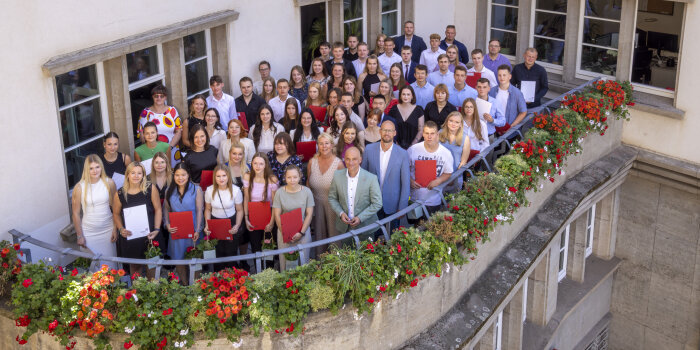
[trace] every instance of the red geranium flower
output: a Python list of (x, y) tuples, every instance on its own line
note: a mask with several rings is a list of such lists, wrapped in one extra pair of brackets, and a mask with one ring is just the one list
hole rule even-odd
[(173, 309), (171, 308), (169, 308), (165, 310), (161, 313), (165, 316), (172, 314)]
[(291, 279), (290, 280), (286, 282), (286, 288), (288, 289), (292, 287), (293, 285), (293, 283)]
[(411, 287), (413, 287), (417, 286), (418, 280), (416, 279), (414, 279), (410, 284)]
[(371, 297), (367, 299), (368, 303), (373, 303), (374, 302), (374, 298)]
[(124, 343), (124, 348), (126, 349), (130, 349), (133, 345), (134, 344), (130, 341)]
[(27, 340), (23, 339), (24, 338), (20, 339), (19, 336), (16, 336), (16, 341), (21, 345), (23, 345), (27, 343)]
[(72, 270), (71, 274), (72, 276), (76, 276), (78, 273), (78, 272), (77, 268), (74, 268), (74, 270)]
[(32, 281), (31, 279), (25, 279), (22, 284), (25, 288), (27, 288), (34, 283)]

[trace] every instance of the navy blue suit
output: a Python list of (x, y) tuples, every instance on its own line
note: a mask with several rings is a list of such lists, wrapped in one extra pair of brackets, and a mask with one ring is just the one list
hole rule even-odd
[[(411, 60), (417, 63), (419, 62), (420, 56), (423, 51), (427, 49), (427, 45), (421, 37), (414, 34), (412, 38), (411, 43), (412, 56)], [(394, 38), (395, 46), (394, 51), (400, 55), (401, 50), (405, 43), (405, 36), (404, 35)]]
[[(411, 59), (408, 72), (408, 76), (406, 78), (408, 84), (413, 84), (416, 80), (414, 75), (417, 64), (419, 64), (412, 60)], [(402, 75), (405, 75), (405, 64), (402, 60), (400, 63), (402, 68)]]

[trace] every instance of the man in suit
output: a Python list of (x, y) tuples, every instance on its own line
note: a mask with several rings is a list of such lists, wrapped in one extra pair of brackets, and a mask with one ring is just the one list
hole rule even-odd
[[(383, 203), (382, 209), (377, 213), (380, 219), (388, 216), (407, 207), (410, 193), (410, 172), (408, 155), (406, 150), (394, 144), (394, 137), (396, 133), (395, 123), (391, 121), (385, 121), (380, 128), (380, 132), (381, 138), (380, 142), (367, 145), (362, 163), (362, 167), (371, 173), (375, 174), (379, 180), (382, 195)], [(399, 219), (391, 221), (390, 228), (391, 233), (395, 229), (399, 227)]]
[(382, 195), (377, 178), (375, 175), (361, 168), (362, 156), (360, 151), (355, 147), (351, 147), (346, 152), (344, 158), (346, 169), (336, 170), (329, 191), (329, 202), (332, 209), (338, 216), (335, 224), (338, 235), (350, 230), (366, 226), (378, 220), (377, 213), (382, 207)]
[(423, 39), (420, 36), (414, 35), (414, 23), (411, 21), (406, 21), (404, 25), (404, 35), (394, 39), (395, 45), (394, 51), (400, 54), (400, 50), (405, 46), (411, 47), (412, 53), (412, 60), (417, 63), (419, 62), (420, 56), (423, 51), (427, 49), (427, 46)]
[(404, 75), (404, 79), (409, 83), (407, 84), (413, 84), (416, 80), (414, 74), (415, 74), (415, 70), (417, 63), (412, 60), (412, 51), (411, 47), (407, 46), (403, 46), (401, 50), (401, 54), (402, 62), (401, 61), (402, 69), (402, 74)]

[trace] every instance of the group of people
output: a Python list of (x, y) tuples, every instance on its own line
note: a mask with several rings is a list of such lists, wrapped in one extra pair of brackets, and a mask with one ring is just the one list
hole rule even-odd
[[(524, 63), (512, 68), (508, 59), (499, 54), (499, 40), (491, 40), (487, 55), (477, 48), (468, 55), (466, 46), (455, 39), (455, 26), (447, 26), (444, 39), (432, 33), (428, 45), (414, 33), (414, 23), (407, 21), (403, 36), (392, 38), (381, 35), (373, 52), (353, 34), (348, 37), (347, 48), (341, 43), (321, 43), (319, 56), (312, 61), (307, 75), (301, 66), (292, 66), (288, 80), (271, 78), (269, 61), (259, 63), (260, 81), (245, 77), (239, 80), (241, 95), (235, 98), (225, 93), (223, 79), (215, 74), (210, 78), (210, 96), (196, 95), (191, 99), (187, 118), (182, 119), (176, 108), (167, 104), (168, 89), (159, 85), (152, 90), (153, 104), (141, 113), (137, 135), (141, 143), (132, 155), (119, 153), (119, 136), (112, 131), (104, 136), (104, 153), (86, 157), (81, 180), (74, 188), (72, 197), (73, 219), (80, 247), (96, 254), (142, 259), (150, 242), (157, 241), (170, 259), (183, 259), (188, 249), (211, 233), (210, 219), (230, 220), (230, 239), (218, 241), (217, 257), (261, 251), (264, 244), (276, 243), (280, 248), (312, 241), (327, 238), (371, 224), (408, 206), (410, 200), (423, 202), (431, 213), (441, 208), (441, 192), (432, 190), (450, 180), (451, 174), (488, 146), (500, 132), (523, 121), (528, 108), (538, 106), (547, 90), (546, 71), (536, 63), (537, 50), (527, 49)], [(191, 212), (194, 232), (184, 238), (174, 238), (181, 227), (172, 224), (170, 213)], [(301, 208), (301, 227), (290, 237), (283, 235), (283, 215)], [(426, 160), (434, 163), (434, 176), (422, 182), (415, 177)], [(143, 214), (149, 222), (142, 232), (131, 232), (126, 223)], [(250, 216), (258, 215), (267, 208), (270, 220), (257, 227)], [(320, 245), (315, 251), (302, 254), (302, 265), (313, 255), (321, 256), (329, 247)], [(457, 191), (463, 187), (461, 176), (443, 187), (445, 191)], [(130, 265), (131, 274), (140, 272), (144, 266)], [(286, 268), (285, 256), (279, 255), (280, 269)], [(181, 265), (176, 272), (183, 277), (187, 268)], [(399, 219), (390, 223), (391, 231), (399, 226)], [(474, 66), (466, 68), (470, 57)]]

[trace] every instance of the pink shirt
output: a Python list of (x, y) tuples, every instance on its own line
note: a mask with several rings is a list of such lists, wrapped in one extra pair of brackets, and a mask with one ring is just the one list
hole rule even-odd
[[(250, 201), (255, 202), (259, 202), (263, 201), (263, 193), (265, 185), (260, 183), (253, 182)], [(273, 201), (272, 195), (272, 191), (276, 191), (278, 188), (278, 183), (269, 183), (268, 188), (266, 201), (271, 202)], [(242, 179), (244, 191), (246, 191), (250, 184), (245, 179)]]

